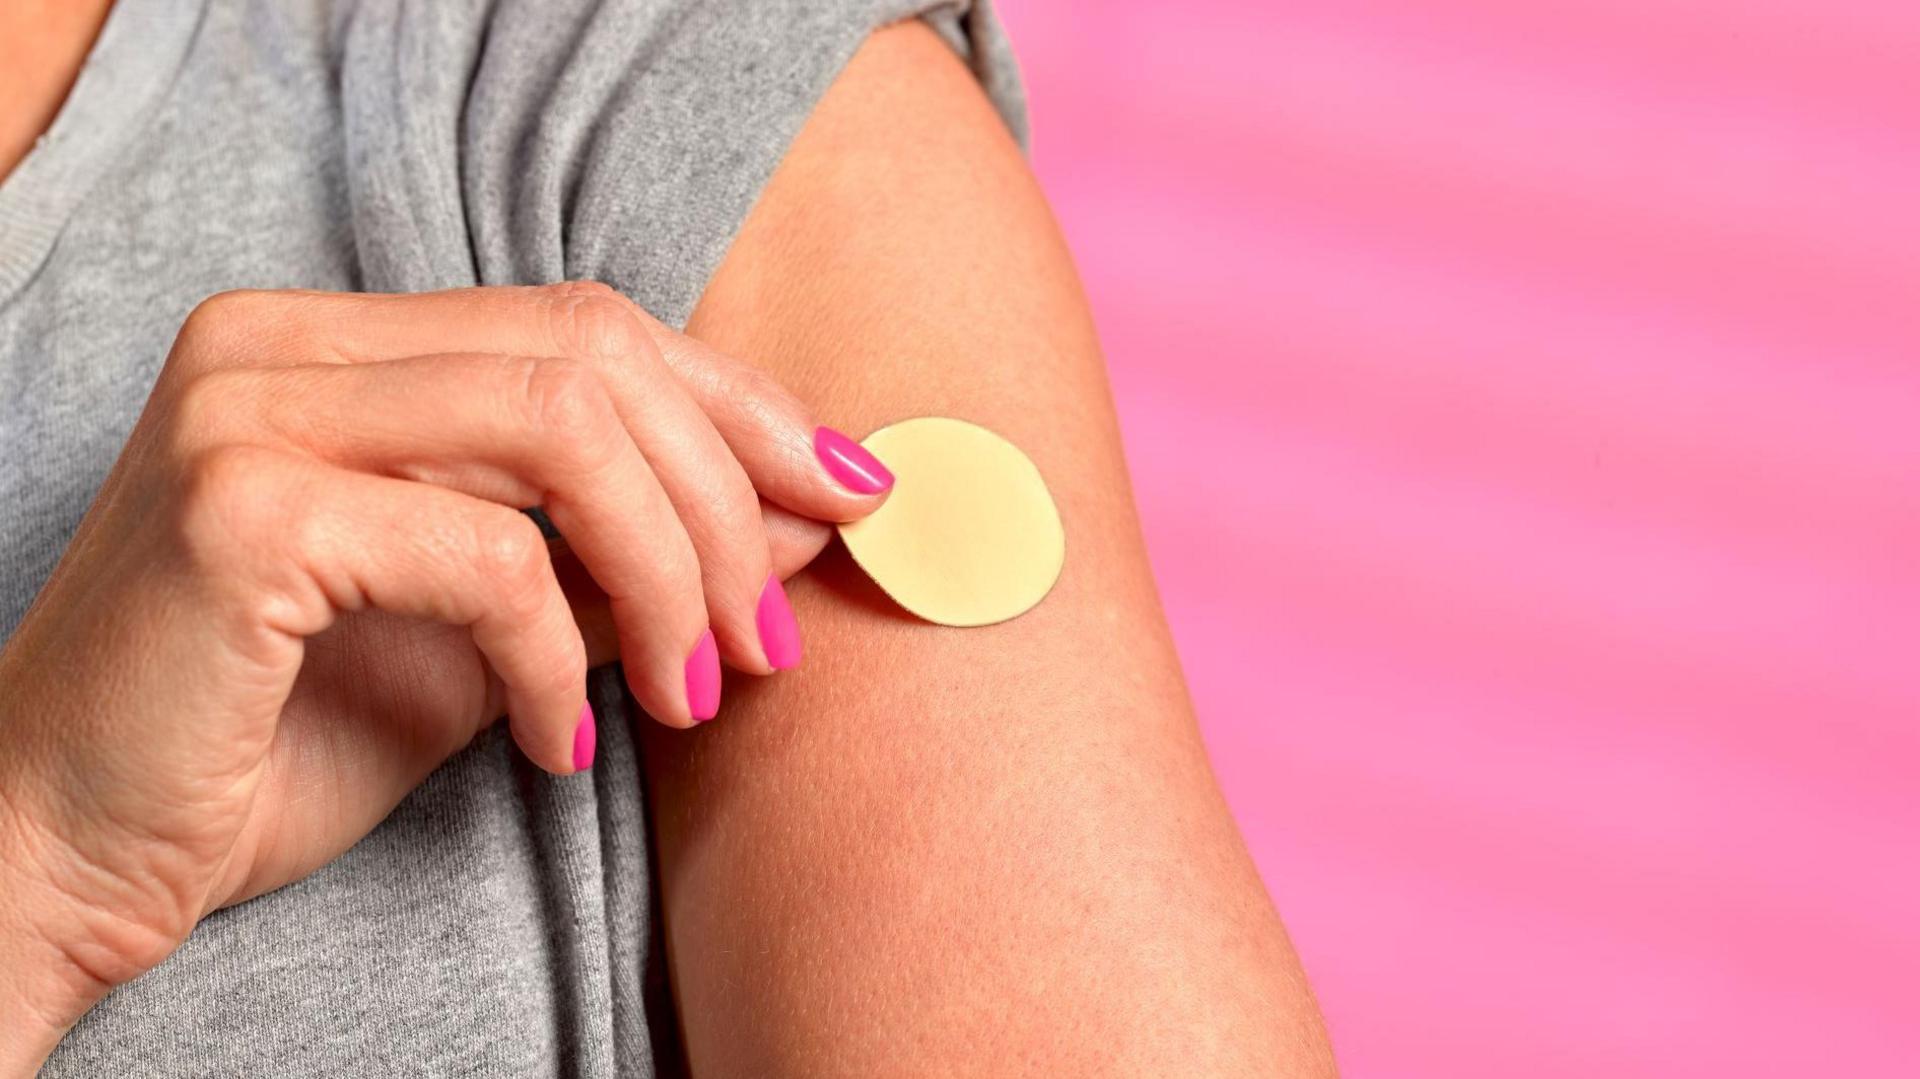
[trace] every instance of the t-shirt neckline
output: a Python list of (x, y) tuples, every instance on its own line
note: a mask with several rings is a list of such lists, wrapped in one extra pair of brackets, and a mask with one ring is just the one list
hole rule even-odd
[(0, 184), (0, 304), (13, 297), (37, 273), (74, 210), (160, 102), (182, 64), (204, 11), (205, 0), (116, 0), (65, 101), (46, 133)]

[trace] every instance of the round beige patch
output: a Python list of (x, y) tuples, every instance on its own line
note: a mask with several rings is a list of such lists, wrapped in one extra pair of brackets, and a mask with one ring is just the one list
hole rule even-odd
[(1063, 566), (1065, 539), (1061, 519), (1038, 469), (1024, 453), (999, 435), (973, 424), (948, 418), (925, 417), (902, 421), (874, 432), (861, 443), (895, 475), (895, 484), (885, 503), (867, 518), (838, 526), (840, 534), (856, 562), (902, 607), (928, 621), (951, 626), (981, 626), (1013, 618), (1037, 604), (1053, 586)]

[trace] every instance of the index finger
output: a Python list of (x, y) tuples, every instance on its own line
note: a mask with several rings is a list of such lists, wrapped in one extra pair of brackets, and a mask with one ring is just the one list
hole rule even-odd
[[(323, 342), (333, 356), (315, 357), (357, 363), (444, 352), (489, 352), (570, 357), (597, 366), (623, 412), (634, 416), (647, 392), (646, 361), (659, 359), (706, 414), (761, 496), (796, 514), (824, 521), (850, 521), (874, 511), (892, 487), (893, 476), (886, 466), (846, 434), (815, 422), (811, 410), (773, 376), (756, 366), (675, 331), (614, 290), (592, 281), (540, 286), (494, 286), (409, 294), (290, 293), (286, 319), (296, 331), (288, 339)], [(598, 327), (630, 319), (643, 329), (657, 353), (621, 363), (620, 350), (590, 338)], [(620, 335), (622, 347), (637, 335)]]

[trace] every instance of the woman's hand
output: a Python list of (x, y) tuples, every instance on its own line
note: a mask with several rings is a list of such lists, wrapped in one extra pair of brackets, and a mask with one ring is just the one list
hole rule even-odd
[[(875, 507), (891, 478), (858, 448), (812, 426), (800, 404), (764, 374), (671, 332), (612, 291), (592, 284), (399, 296), (245, 292), (214, 297), (188, 319), (126, 448), (38, 601), (0, 654), (0, 1013), (38, 1016), (53, 1040), (103, 991), (159, 962), (211, 910), (285, 884), (324, 864), (366, 833), (422, 778), (504, 710), (516, 741), (539, 766), (562, 775), (590, 764), (595, 731), (584, 693), (590, 651), (580, 625), (602, 628), (639, 702), (664, 724), (686, 727), (718, 707), (719, 661), (759, 674), (798, 662), (800, 641), (778, 580), (819, 551), (827, 521), (856, 518)], [(554, 554), (522, 507), (543, 507), (567, 542)]]

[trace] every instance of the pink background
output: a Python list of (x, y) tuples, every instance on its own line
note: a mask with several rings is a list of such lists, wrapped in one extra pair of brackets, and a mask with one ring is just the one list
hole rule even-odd
[(1101, 323), (1155, 561), (1221, 780), (1318, 989), (1349, 1076), (1920, 1075), (1920, 653), (1920, 3), (1861, 0), (1201, 0), (1001, 0), (1034, 95), (1035, 161), (1081, 263)]

